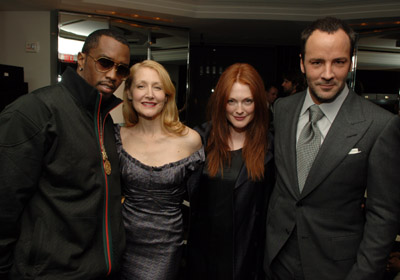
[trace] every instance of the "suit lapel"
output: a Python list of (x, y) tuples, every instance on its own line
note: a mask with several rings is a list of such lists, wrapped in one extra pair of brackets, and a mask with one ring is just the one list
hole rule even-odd
[(297, 172), (296, 155), (296, 139), (297, 125), (300, 112), (304, 102), (306, 91), (292, 95), (290, 102), (286, 102), (286, 106), (282, 110), (280, 114), (284, 114), (283, 116), (281, 115), (279, 119), (281, 120), (277, 125), (277, 129), (281, 129), (283, 133), (280, 133), (280, 139), (277, 139), (276, 145), (280, 147), (280, 156), (279, 160), (284, 162), (280, 165), (284, 168), (287, 168), (281, 176), (283, 180), (287, 180), (286, 185), (291, 186), (289, 190), (294, 197), (300, 197), (300, 192), (298, 186)]
[(308, 176), (301, 196), (305, 197), (317, 187), (336, 167), (347, 156), (349, 152), (365, 133), (371, 124), (372, 121), (368, 121), (364, 116), (361, 103), (354, 92), (350, 91), (348, 96), (344, 102), (335, 119), (319, 151)]

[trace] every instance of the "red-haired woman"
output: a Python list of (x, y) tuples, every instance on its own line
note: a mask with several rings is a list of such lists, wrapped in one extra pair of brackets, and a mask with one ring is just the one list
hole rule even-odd
[(206, 147), (206, 164), (190, 182), (189, 193), (191, 208), (191, 216), (188, 244), (188, 273), (190, 279), (260, 279), (262, 272), (262, 259), (264, 248), (266, 207), (273, 184), (273, 163), (271, 149), (271, 140), (268, 134), (268, 108), (263, 81), (258, 73), (250, 64), (236, 63), (227, 68), (221, 76), (213, 94), (209, 101), (210, 122), (197, 129)]

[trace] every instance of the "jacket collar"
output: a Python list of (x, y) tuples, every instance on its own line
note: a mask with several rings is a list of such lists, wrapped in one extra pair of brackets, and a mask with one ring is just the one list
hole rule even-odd
[(301, 196), (304, 197), (314, 190), (343, 160), (347, 156), (349, 152), (364, 135), (372, 123), (372, 120), (370, 120), (365, 117), (363, 107), (361, 103), (361, 100), (351, 89), (348, 95), (333, 123), (319, 151), (311, 168), (302, 193)]
[[(95, 112), (98, 98), (100, 98), (100, 94), (97, 89), (93, 87), (84, 80), (81, 76), (77, 74), (75, 70), (68, 66), (62, 76), (61, 85), (65, 86), (71, 94), (74, 99), (78, 104), (78, 105), (82, 106), (91, 112)], [(107, 113), (123, 101), (113, 95), (106, 101), (103, 100), (101, 106), (101, 111), (103, 114)]]

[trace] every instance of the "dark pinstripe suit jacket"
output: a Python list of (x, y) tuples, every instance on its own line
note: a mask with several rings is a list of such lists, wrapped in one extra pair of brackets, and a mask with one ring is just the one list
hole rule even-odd
[[(358, 96), (350, 90), (327, 135), (312, 166), (302, 193), (299, 192), (296, 169), (296, 133), (298, 117), (307, 91), (279, 100), (275, 103), (275, 156), (277, 171), (277, 180), (271, 198), (268, 211), (267, 224), (266, 259), (264, 265), (267, 272), (270, 264), (284, 245), (296, 225), (302, 265), (306, 280), (324, 279), (376, 280), (381, 278), (390, 249), (399, 228), (398, 222), (400, 215), (400, 118)], [(366, 190), (368, 194), (365, 209), (362, 206)]]

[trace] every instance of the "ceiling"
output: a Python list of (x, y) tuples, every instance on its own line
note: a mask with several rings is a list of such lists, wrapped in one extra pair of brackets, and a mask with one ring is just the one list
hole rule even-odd
[[(11, 11), (60, 10), (96, 14), (133, 20), (146, 23), (185, 28), (190, 29), (190, 39), (192, 44), (264, 46), (273, 45), (298, 45), (300, 31), (311, 21), (324, 16), (332, 15), (348, 21), (360, 35), (360, 55), (364, 52), (376, 51), (393, 54), (400, 56), (400, 48), (395, 45), (400, 43), (400, 0), (366, 0), (248, 0), (146, 0), (28, 0), (0, 0), (0, 11)], [(389, 57), (387, 62), (400, 69), (400, 60)]]

